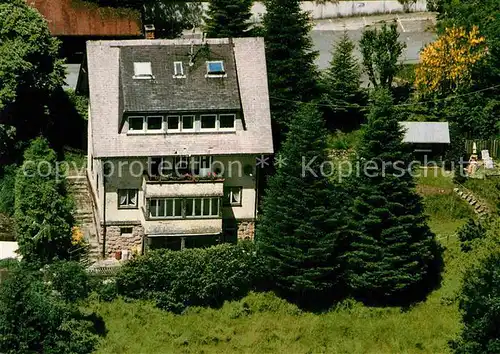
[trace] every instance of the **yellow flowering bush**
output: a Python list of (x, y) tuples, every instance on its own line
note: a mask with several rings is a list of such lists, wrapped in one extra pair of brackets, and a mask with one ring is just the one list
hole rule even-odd
[(73, 226), (72, 229), (72, 245), (75, 246), (83, 244), (84, 236), (82, 230), (77, 226)]
[(420, 96), (424, 96), (431, 93), (446, 94), (456, 92), (463, 86), (470, 85), (472, 81), (472, 70), (488, 53), (484, 37), (480, 35), (478, 26), (474, 26), (469, 32), (462, 27), (455, 27), (447, 28), (444, 34), (439, 37), (436, 41), (426, 46), (422, 51), (420, 55), (420, 63), (416, 70), (415, 88)]

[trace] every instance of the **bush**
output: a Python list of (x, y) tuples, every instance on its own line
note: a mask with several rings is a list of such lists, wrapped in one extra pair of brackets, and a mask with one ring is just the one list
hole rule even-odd
[(114, 279), (107, 279), (103, 280), (99, 279), (99, 285), (98, 285), (96, 290), (98, 298), (101, 301), (108, 302), (112, 301), (116, 298), (117, 298), (118, 293), (117, 292), (116, 280)]
[(78, 262), (66, 261), (61, 261), (48, 266), (45, 270), (45, 280), (51, 282), (53, 289), (57, 291), (66, 302), (74, 302), (85, 299), (87, 298), (91, 290), (91, 281), (90, 277), (82, 265)]
[(150, 252), (127, 263), (117, 274), (116, 282), (118, 293), (131, 298), (154, 300), (160, 308), (176, 312), (180, 312), (189, 306), (220, 306), (224, 301), (242, 297), (255, 287), (258, 283), (262, 276), (262, 267), (252, 243), (243, 243), (236, 245), (220, 245), (204, 249), (190, 249), (182, 251), (159, 250)]
[(464, 326), (459, 340), (452, 343), (452, 347), (457, 354), (467, 354), (500, 353), (500, 309), (500, 253), (496, 252), (487, 257), (480, 265), (471, 270), (465, 275), (460, 304), (460, 308), (462, 311), (462, 321)]
[[(84, 315), (73, 305), (64, 301), (54, 294), (53, 290), (47, 283), (42, 281), (39, 272), (32, 272), (22, 266), (15, 268), (0, 287), (0, 353), (47, 353), (58, 354), (68, 353), (81, 354), (93, 352), (98, 340), (98, 329), (96, 325), (98, 320), (95, 315)], [(100, 320), (99, 330), (103, 331), (102, 320)]]
[(460, 247), (463, 252), (468, 252), (472, 250), (474, 241), (478, 239), (483, 239), (486, 235), (486, 230), (483, 226), (478, 220), (477, 224), (474, 219), (470, 218), (469, 221), (460, 228), (457, 233), (458, 238), (460, 242)]

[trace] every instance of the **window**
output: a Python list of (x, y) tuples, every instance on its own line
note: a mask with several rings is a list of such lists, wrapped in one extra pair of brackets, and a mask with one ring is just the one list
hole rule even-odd
[(188, 116), (182, 116), (182, 131), (193, 131), (194, 129), (194, 116), (190, 115), (186, 115)]
[(120, 227), (120, 235), (123, 236), (132, 236), (133, 232), (133, 228), (131, 227)]
[(152, 176), (159, 176), (176, 175), (181, 176), (191, 172), (190, 167), (189, 161), (189, 157), (185, 156), (176, 156), (174, 157), (151, 157), (149, 164), (149, 174)]
[(212, 198), (189, 198), (185, 199), (175, 198), (155, 198), (149, 200), (149, 214), (151, 218), (184, 218), (207, 217), (218, 217), (220, 213), (219, 202), (219, 198), (214, 197)]
[(184, 72), (183, 69), (183, 63), (180, 61), (175, 61), (174, 64), (174, 77), (179, 78), (185, 78)]
[(160, 116), (149, 116), (151, 117), (147, 117), (147, 130), (161, 130), (162, 128), (162, 117)]
[(220, 77), (225, 75), (225, 73), (223, 61), (208, 61), (206, 62), (207, 66), (207, 77)]
[(222, 130), (234, 130), (235, 126), (235, 115), (233, 114), (223, 114), (219, 115), (219, 129)]
[(215, 115), (203, 115), (200, 117), (201, 121), (201, 129), (211, 130), (215, 130), (216, 128), (216, 124), (217, 116)]
[(149, 199), (149, 211), (150, 217), (155, 218), (178, 218), (182, 217), (182, 203), (183, 203), (182, 199), (174, 198), (170, 198), (168, 199), (165, 198), (161, 199)]
[(200, 217), (215, 217), (219, 216), (219, 198), (189, 198), (185, 200), (185, 218)]
[(133, 78), (136, 79), (150, 79), (154, 78), (152, 72), (151, 63), (149, 62), (135, 62), (134, 65), (134, 74)]
[(128, 118), (129, 126), (129, 131), (143, 131), (144, 129), (144, 117), (130, 117)]
[(118, 206), (120, 209), (125, 208), (137, 208), (138, 194), (138, 190), (136, 189), (119, 189), (118, 192), (118, 200), (119, 204)]
[(179, 116), (168, 116), (167, 119), (167, 132), (176, 131), (180, 131), (179, 122)]
[(226, 187), (224, 191), (224, 197), (225, 195), (224, 201), (224, 205), (233, 206), (240, 206), (242, 205), (241, 201), (242, 193), (242, 187)]

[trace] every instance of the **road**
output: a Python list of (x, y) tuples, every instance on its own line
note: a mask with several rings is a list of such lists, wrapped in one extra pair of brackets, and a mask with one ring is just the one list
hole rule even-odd
[[(341, 18), (326, 20), (316, 21), (313, 28), (311, 35), (314, 45), (314, 49), (319, 51), (319, 56), (317, 60), (317, 64), (320, 69), (326, 68), (331, 58), (332, 45), (340, 39), (345, 29), (350, 37), (357, 45), (361, 37), (364, 28), (380, 27), (384, 21), (389, 22), (396, 21), (398, 25), (398, 29), (400, 33), (400, 40), (405, 42), (407, 46), (401, 58), (404, 63), (417, 63), (419, 58), (419, 52), (427, 43), (432, 42), (435, 38), (435, 34), (431, 31), (435, 22), (435, 16), (431, 13), (414, 13), (410, 14), (381, 15), (364, 17)], [(357, 46), (355, 54), (358, 58), (362, 57)]]

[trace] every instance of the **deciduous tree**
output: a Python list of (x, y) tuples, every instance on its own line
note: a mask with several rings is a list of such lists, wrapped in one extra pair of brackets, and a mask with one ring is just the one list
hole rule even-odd
[(392, 86), (393, 80), (400, 68), (398, 61), (407, 44), (399, 42), (399, 34), (397, 30), (397, 24), (394, 22), (388, 26), (385, 22), (381, 29), (376, 28), (365, 30), (360, 41), (360, 47), (363, 58), (363, 65), (371, 83), (376, 88), (380, 87), (389, 88)]

